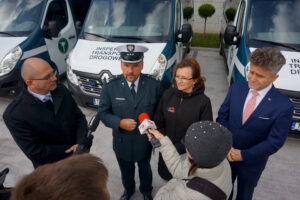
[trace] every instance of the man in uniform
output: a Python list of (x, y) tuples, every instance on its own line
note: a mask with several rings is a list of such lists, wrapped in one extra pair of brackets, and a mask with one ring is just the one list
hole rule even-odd
[(6, 109), (3, 116), (5, 123), (17, 144), (25, 154), (32, 162), (35, 168), (41, 165), (54, 162), (65, 158), (75, 152), (78, 145), (86, 139), (87, 131), (87, 122), (84, 115), (78, 107), (68, 90), (61, 84), (56, 83), (57, 79), (55, 71), (48, 62), (39, 58), (29, 58), (24, 63), (21, 70), (21, 75), (26, 85), (21, 94), (11, 102)]
[(120, 53), (121, 67), (123, 74), (114, 77), (103, 85), (100, 97), (99, 114), (101, 119), (105, 125), (113, 129), (113, 148), (121, 171), (122, 181), (125, 191), (119, 200), (129, 200), (135, 191), (135, 183), (134, 179), (135, 167), (135, 162), (137, 162), (139, 168), (140, 186), (139, 188), (145, 199), (152, 199), (151, 193), (152, 191), (152, 173), (150, 163), (152, 147), (148, 140), (146, 135), (140, 135), (138, 128), (138, 116), (142, 113), (147, 113), (151, 118), (161, 95), (160, 82), (154, 79), (148, 75), (142, 74), (144, 53), (148, 50), (146, 47), (135, 45), (123, 45), (116, 48)]

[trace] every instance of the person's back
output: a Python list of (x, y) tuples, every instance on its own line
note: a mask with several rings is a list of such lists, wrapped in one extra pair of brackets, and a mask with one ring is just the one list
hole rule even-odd
[(11, 200), (101, 200), (109, 200), (109, 195), (106, 184), (108, 177), (108, 172), (101, 159), (90, 154), (83, 154), (70, 157), (52, 164), (47, 164), (39, 167), (30, 174), (23, 177), (12, 191)]
[(161, 146), (159, 149), (173, 178), (164, 186), (160, 188), (154, 199), (157, 200), (179, 200), (183, 199), (188, 200), (205, 200), (212, 199), (204, 194), (207, 190), (207, 184), (204, 183), (205, 187), (198, 188), (199, 190), (192, 189), (188, 183), (192, 178), (197, 177), (204, 179), (216, 186), (222, 195), (228, 198), (232, 189), (231, 178), (231, 171), (230, 166), (226, 158), (226, 156), (231, 147), (232, 143), (231, 133), (225, 128), (218, 123), (207, 121), (201, 121), (192, 124), (188, 129), (184, 140), (187, 153), (181, 156), (179, 154), (169, 138), (154, 130), (149, 130), (153, 135), (160, 140)]

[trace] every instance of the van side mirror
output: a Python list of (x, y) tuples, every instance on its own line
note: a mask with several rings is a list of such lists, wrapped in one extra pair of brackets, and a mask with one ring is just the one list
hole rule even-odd
[(178, 32), (177, 37), (177, 41), (185, 43), (188, 43), (189, 42), (191, 38), (193, 33), (191, 24), (183, 24), (181, 30)]
[(55, 21), (50, 21), (46, 23), (45, 24), (43, 28), (43, 34), (45, 38), (52, 39), (54, 37), (58, 37), (59, 31), (57, 26), (57, 22)]
[(239, 42), (239, 38), (237, 38), (238, 34), (237, 29), (236, 31), (236, 26), (231, 25), (227, 25), (226, 30), (225, 28), (224, 38), (224, 42), (228, 45), (237, 45)]

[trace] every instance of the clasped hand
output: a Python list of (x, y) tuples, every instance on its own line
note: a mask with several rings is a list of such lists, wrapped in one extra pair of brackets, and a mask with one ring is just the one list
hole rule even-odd
[(232, 147), (227, 155), (227, 159), (231, 162), (238, 161), (243, 161), (242, 155), (241, 154), (241, 150), (237, 149), (236, 149)]
[(128, 131), (132, 131), (136, 128), (137, 124), (137, 122), (135, 120), (131, 119), (121, 119), (119, 125), (119, 127), (123, 129)]

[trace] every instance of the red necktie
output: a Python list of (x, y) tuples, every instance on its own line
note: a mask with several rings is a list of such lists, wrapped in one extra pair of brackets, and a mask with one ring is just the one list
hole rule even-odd
[(253, 112), (256, 104), (256, 98), (258, 94), (258, 92), (254, 90), (252, 92), (252, 96), (248, 102), (243, 113), (242, 124), (244, 124)]

